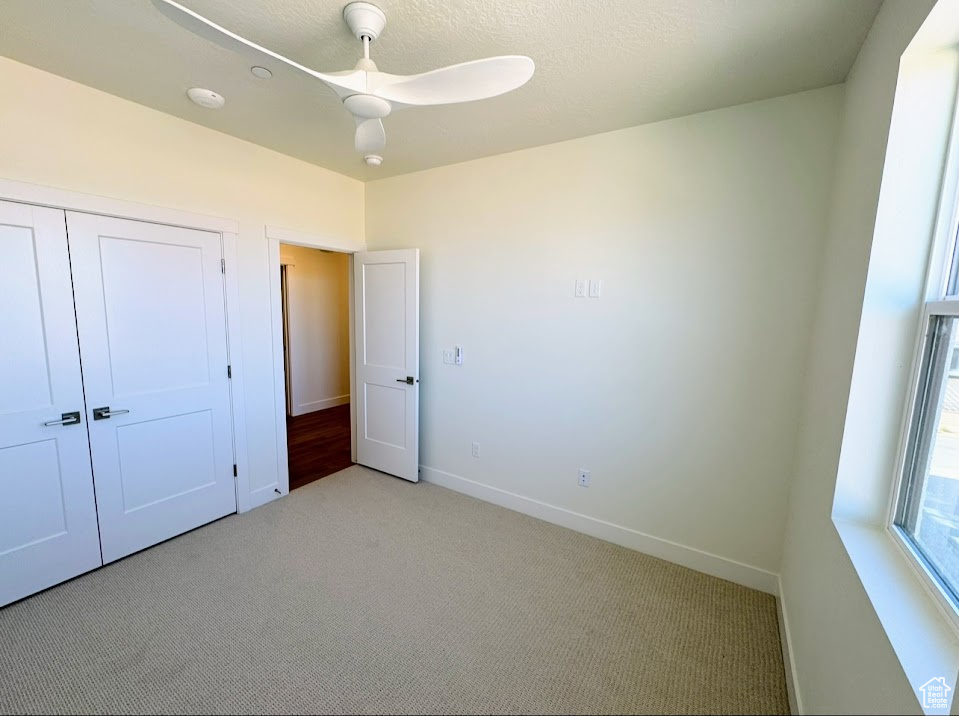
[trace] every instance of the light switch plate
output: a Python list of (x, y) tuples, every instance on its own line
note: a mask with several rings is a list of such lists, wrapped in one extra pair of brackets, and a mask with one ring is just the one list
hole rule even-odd
[(443, 364), (454, 364), (454, 350), (443, 350)]
[(454, 350), (454, 361), (456, 365), (463, 365), (464, 355), (463, 348), (460, 346), (456, 346)]
[(602, 282), (599, 280), (589, 280), (589, 297), (593, 297), (596, 298), (600, 297), (601, 290), (601, 286)]
[(585, 297), (587, 292), (587, 281), (578, 279), (575, 283), (575, 287), (574, 292), (575, 297)]

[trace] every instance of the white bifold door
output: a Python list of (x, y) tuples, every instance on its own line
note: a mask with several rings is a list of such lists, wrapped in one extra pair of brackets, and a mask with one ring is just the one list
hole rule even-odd
[(236, 511), (226, 325), (220, 238), (218, 234), (0, 202), (0, 606)]
[(419, 333), (419, 249), (354, 253), (354, 286), (356, 373), (357, 459), (360, 464), (412, 481), (418, 481)]
[(64, 212), (0, 201), (0, 606), (100, 566), (101, 559), (73, 300)]
[(231, 414), (220, 236), (212, 233), (69, 212), (67, 220), (90, 441), (103, 558), (106, 563), (236, 511)]

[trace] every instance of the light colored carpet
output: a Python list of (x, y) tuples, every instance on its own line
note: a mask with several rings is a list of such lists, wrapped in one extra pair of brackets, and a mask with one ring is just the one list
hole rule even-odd
[(784, 713), (788, 712), (774, 598), (427, 484), (412, 484), (355, 466), (296, 491), (286, 498), (246, 514), (227, 518), (0, 610), (0, 712), (245, 713), (285, 712), (488, 713)]

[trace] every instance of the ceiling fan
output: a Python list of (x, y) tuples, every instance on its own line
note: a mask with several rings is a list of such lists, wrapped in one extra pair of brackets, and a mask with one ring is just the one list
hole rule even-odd
[(363, 56), (352, 70), (324, 73), (313, 70), (235, 34), (173, 0), (152, 0), (159, 10), (176, 22), (202, 37), (234, 51), (252, 49), (304, 72), (328, 85), (339, 97), (356, 122), (355, 147), (369, 166), (379, 166), (383, 160), (379, 153), (386, 146), (386, 137), (382, 119), (393, 111), (408, 107), (460, 103), (493, 97), (520, 87), (532, 77), (535, 67), (532, 60), (525, 56), (499, 56), (462, 63), (414, 75), (397, 75), (381, 72), (370, 58), (370, 44), (378, 38), (386, 24), (386, 13), (368, 2), (351, 2), (343, 9), (343, 17), (353, 33), (363, 44)]

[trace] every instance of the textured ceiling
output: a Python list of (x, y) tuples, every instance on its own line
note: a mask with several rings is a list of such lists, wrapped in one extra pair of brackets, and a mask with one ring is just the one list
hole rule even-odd
[[(160, 13), (149, 0), (1, 0), (0, 5), (0, 53), (21, 62), (363, 180), (378, 178), (843, 82), (880, 6), (877, 0), (375, 0), (388, 16), (388, 25), (371, 52), (381, 71), (405, 75), (495, 54), (527, 54), (536, 61), (537, 71), (530, 83), (510, 94), (471, 104), (403, 110), (385, 119), (388, 140), (382, 168), (368, 169), (353, 149), (353, 120), (326, 85), (254, 52), (241, 56), (199, 38)], [(321, 71), (351, 70), (362, 50), (340, 17), (345, 0), (178, 0), (183, 4), (257, 43)], [(184, 92), (191, 86), (208, 87), (226, 96), (227, 106), (217, 112), (191, 105)], [(248, 70), (253, 63), (267, 66), (275, 73), (271, 80), (258, 80)]]

